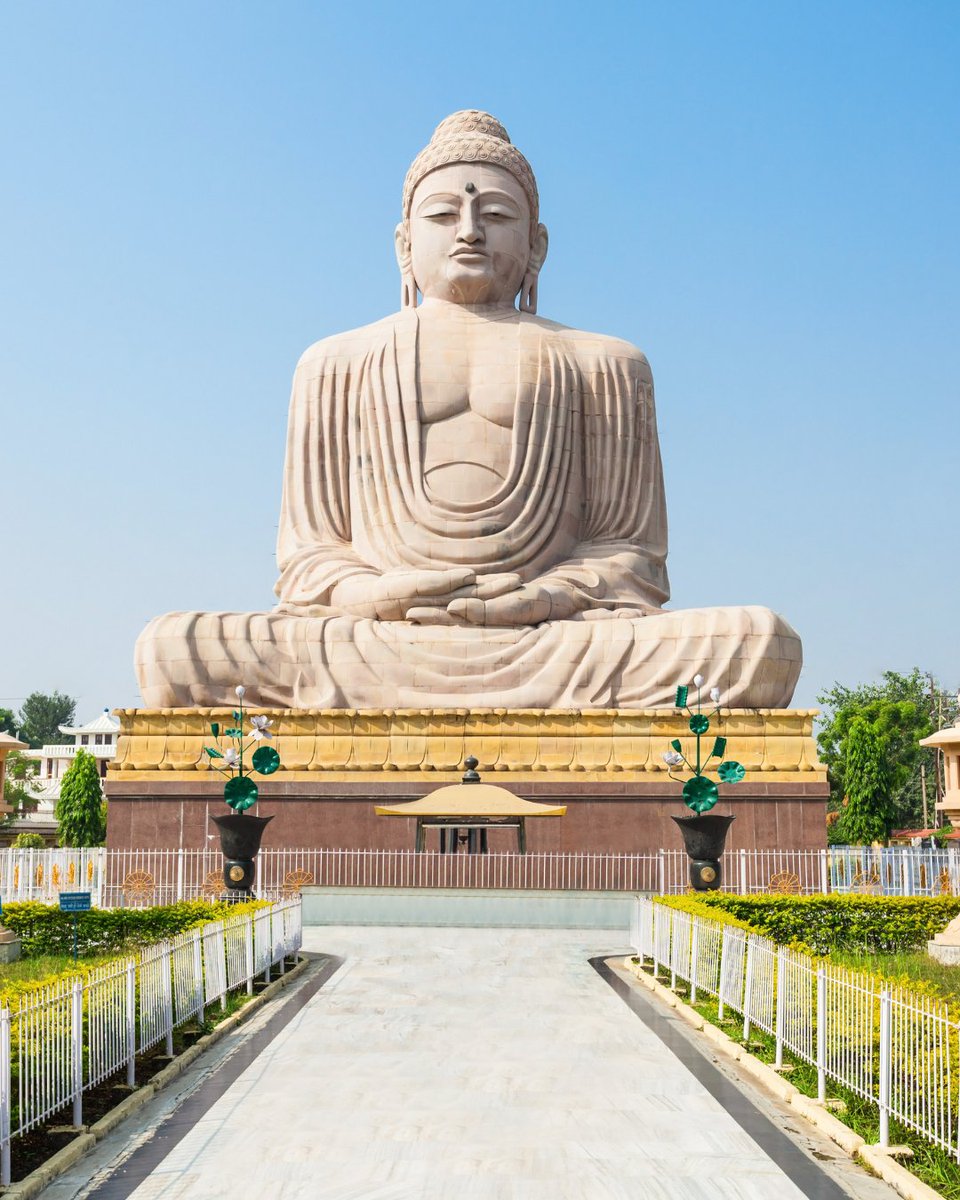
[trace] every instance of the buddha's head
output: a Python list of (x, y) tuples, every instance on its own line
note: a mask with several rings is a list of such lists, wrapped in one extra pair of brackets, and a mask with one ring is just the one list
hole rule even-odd
[(462, 304), (512, 304), (519, 293), (522, 311), (536, 312), (538, 274), (547, 253), (547, 230), (539, 221), (538, 191), (532, 170), (523, 155), (513, 146), (503, 126), (489, 114), (472, 109), (450, 115), (437, 127), (427, 147), (415, 159), (406, 176), (403, 192), (403, 219), (396, 229), (396, 249), (402, 277), (402, 305), (416, 306), (418, 289), (424, 297)]

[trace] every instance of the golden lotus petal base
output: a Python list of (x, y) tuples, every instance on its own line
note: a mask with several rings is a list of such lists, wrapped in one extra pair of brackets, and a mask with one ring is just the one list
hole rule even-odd
[[(282, 765), (270, 782), (393, 782), (421, 780), (426, 784), (459, 780), (466, 756), (475, 755), (481, 773), (508, 773), (511, 783), (571, 782), (658, 784), (672, 792), (670, 770), (661, 755), (679, 737), (689, 755), (695, 750), (686, 715), (669, 710), (552, 710), (464, 709), (294, 710), (260, 710), (270, 717)], [(221, 778), (204, 752), (211, 721), (230, 721), (230, 709), (117, 709), (121, 724), (117, 757), (109, 764), (109, 782), (181, 781), (214, 783)], [(756, 784), (826, 784), (826, 769), (818, 760), (813, 733), (814, 710), (727, 710), (712, 726), (727, 739), (725, 756), (743, 764), (747, 776), (737, 787), (722, 786), (721, 795), (730, 802)], [(689, 772), (674, 768), (674, 776), (684, 778)]]

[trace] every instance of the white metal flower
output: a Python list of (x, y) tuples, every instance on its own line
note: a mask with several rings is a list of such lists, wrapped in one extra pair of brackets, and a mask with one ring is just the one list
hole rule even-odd
[(236, 694), (238, 698), (242, 699), (245, 693), (245, 689), (242, 685), (238, 685), (235, 690), (235, 694)]
[(239, 753), (237, 749), (231, 747), (224, 750), (223, 758), (224, 765), (228, 768), (235, 769), (239, 766)]
[(721, 693), (719, 687), (713, 687), (710, 692), (710, 699), (715, 703), (719, 703)]
[(702, 675), (698, 674), (694, 676), (693, 683), (695, 687), (700, 688), (704, 681)]
[(668, 751), (663, 753), (662, 757), (664, 762), (670, 766), (678, 766), (683, 763), (683, 759), (682, 755), (674, 751)]
[(253, 728), (249, 736), (256, 741), (263, 739), (272, 739), (273, 735), (269, 731), (269, 726), (272, 725), (272, 720), (262, 715), (250, 717), (250, 721)]

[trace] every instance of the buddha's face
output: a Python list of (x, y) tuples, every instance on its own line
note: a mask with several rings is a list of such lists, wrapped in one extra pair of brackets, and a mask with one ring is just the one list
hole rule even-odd
[(531, 239), (531, 213), (524, 190), (510, 172), (492, 164), (454, 163), (432, 171), (420, 181), (413, 195), (408, 229), (398, 228), (398, 254), (408, 253), (413, 276), (424, 297), (464, 304), (511, 304), (519, 291), (534, 250)]

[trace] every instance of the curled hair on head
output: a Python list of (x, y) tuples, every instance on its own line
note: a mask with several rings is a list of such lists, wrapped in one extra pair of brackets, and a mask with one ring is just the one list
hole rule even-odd
[(402, 215), (405, 220), (410, 216), (413, 194), (420, 181), (433, 170), (451, 163), (487, 163), (499, 166), (510, 172), (522, 187), (529, 203), (532, 239), (539, 222), (539, 197), (534, 174), (527, 160), (511, 142), (505, 127), (491, 114), (478, 110), (462, 110), (447, 117), (437, 126), (429, 143), (415, 158), (406, 175), (402, 196)]

